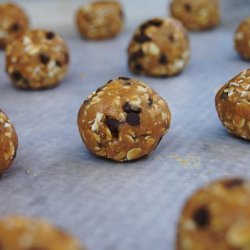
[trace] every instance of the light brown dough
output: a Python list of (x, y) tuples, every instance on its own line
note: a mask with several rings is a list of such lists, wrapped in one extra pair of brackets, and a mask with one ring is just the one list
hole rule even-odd
[(216, 108), (220, 119), (229, 132), (237, 136), (241, 137), (245, 139), (250, 140), (250, 71), (249, 69), (242, 72), (236, 76), (232, 79), (219, 90), (216, 96)]
[(188, 200), (185, 205), (181, 214), (178, 227), (178, 232), (176, 250), (246, 250), (250, 249), (250, 182), (239, 178), (220, 180), (210, 184), (194, 193)]
[(103, 0), (101, 1), (96, 1), (92, 3), (86, 5), (78, 9), (76, 17), (76, 23), (78, 30), (83, 37), (87, 39), (94, 40), (98, 40), (111, 38), (119, 34), (123, 28), (124, 24), (124, 16), (123, 9), (121, 5), (118, 1), (112, 0)]
[(31, 30), (26, 32), (21, 36), (9, 43), (6, 49), (6, 70), (11, 79), (14, 86), (24, 89), (39, 89), (50, 88), (58, 85), (65, 76), (68, 70), (69, 62), (69, 55), (68, 48), (64, 40), (59, 35), (54, 33), (54, 32), (42, 30)]
[(14, 127), (9, 119), (5, 113), (0, 109), (0, 174), (1, 174), (10, 167), (16, 155), (16, 153), (18, 145), (18, 138)]
[(133, 73), (157, 77), (165, 77), (175, 75), (183, 71), (189, 61), (190, 51), (188, 35), (184, 27), (179, 21), (172, 18), (160, 19), (161, 18), (156, 18), (147, 21), (138, 27), (128, 47), (128, 61), (129, 67)]
[(118, 162), (135, 160), (143, 156), (147, 155), (156, 148), (164, 134), (166, 134), (169, 128), (171, 119), (171, 113), (166, 103), (157, 93), (142, 82), (138, 80), (121, 77), (115, 80), (111, 80), (105, 85), (92, 94), (88, 98), (83, 104), (80, 109), (78, 117), (78, 125), (81, 137), (88, 149), (96, 155), (113, 160)]
[(191, 30), (195, 30), (199, 31), (206, 30), (216, 27), (220, 21), (220, 8), (218, 0), (172, 0), (170, 5), (170, 9), (172, 16), (180, 20), (187, 29)]

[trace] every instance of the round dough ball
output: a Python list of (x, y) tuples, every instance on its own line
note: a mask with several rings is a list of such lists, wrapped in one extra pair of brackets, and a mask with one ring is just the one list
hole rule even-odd
[(98, 40), (111, 38), (119, 34), (123, 28), (124, 24), (124, 16), (121, 4), (117, 1), (113, 0), (104, 0), (100, 1), (96, 1), (90, 4), (88, 4), (80, 8), (77, 12), (76, 21), (77, 27), (80, 33), (84, 38), (94, 40)]
[(134, 73), (157, 77), (163, 77), (175, 75), (181, 72), (186, 66), (189, 60), (190, 54), (189, 41), (187, 33), (184, 27), (179, 21), (172, 18), (161, 19), (157, 18), (158, 19), (152, 19), (142, 24), (136, 31), (128, 48), (128, 54), (129, 58), (128, 63), (131, 70)]
[(79, 242), (71, 236), (67, 234), (61, 230), (53, 226), (46, 221), (39, 219), (33, 218), (29, 218), (17, 216), (13, 216), (11, 217), (7, 217), (0, 220), (0, 245), (1, 249), (6, 250), (83, 250), (86, 248), (81, 248)]
[(64, 41), (59, 35), (54, 33), (54, 32), (42, 30), (31, 30), (24, 33), (24, 34), (8, 44), (6, 51), (6, 70), (15, 86), (24, 89), (41, 89), (53, 87), (59, 84), (59, 83), (65, 76), (68, 70), (69, 60), (69, 54), (67, 46)]
[(16, 153), (18, 145), (18, 138), (14, 127), (9, 119), (5, 113), (0, 109), (0, 174), (1, 174), (10, 167), (16, 155)]
[(23, 32), (29, 28), (29, 20), (26, 14), (22, 8), (16, 4), (8, 2), (9, 3), (5, 2), (0, 4), (0, 46), (1, 48), (5, 48), (9, 40), (16, 37), (23, 33)]
[(242, 72), (236, 76), (232, 79), (219, 90), (216, 96), (216, 108), (220, 119), (229, 132), (245, 139), (250, 140), (250, 69)]
[(180, 20), (187, 29), (191, 30), (195, 30), (199, 31), (206, 30), (213, 28), (219, 24), (220, 20), (220, 9), (218, 0), (172, 0), (170, 7), (170, 9), (172, 16)]
[(78, 127), (83, 141), (89, 150), (98, 156), (114, 160), (119, 162), (135, 160), (143, 156), (147, 155), (156, 148), (164, 134), (167, 132), (170, 126), (171, 114), (166, 102), (153, 90), (142, 82), (137, 80), (124, 77), (121, 77), (115, 80), (111, 80), (106, 84), (88, 97), (81, 107), (78, 116)]
[(178, 228), (177, 245), (176, 250), (231, 250), (250, 249), (250, 182), (238, 178), (230, 179), (217, 181), (199, 190), (186, 202), (180, 218)]
[(242, 21), (237, 29), (235, 33), (235, 47), (239, 54), (245, 59), (250, 60), (250, 17), (248, 17)]

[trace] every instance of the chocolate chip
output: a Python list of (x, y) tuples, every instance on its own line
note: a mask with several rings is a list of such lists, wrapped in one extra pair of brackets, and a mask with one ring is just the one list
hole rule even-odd
[(58, 67), (62, 67), (64, 65), (58, 60), (56, 60), (56, 64)]
[(135, 61), (143, 57), (144, 55), (143, 51), (141, 49), (136, 52), (130, 55), (130, 59), (131, 61)]
[(162, 53), (159, 59), (159, 63), (164, 65), (165, 64), (169, 63), (168, 62), (168, 61), (167, 57), (163, 54)]
[(174, 42), (175, 40), (173, 33), (172, 35), (171, 33), (168, 37), (171, 42)]
[(124, 77), (120, 77), (117, 79), (122, 80), (126, 81), (131, 79), (130, 78)]
[(49, 63), (50, 59), (49, 56), (48, 56), (45, 54), (41, 53), (39, 56), (41, 63), (45, 64), (45, 65)]
[(225, 188), (232, 189), (236, 187), (242, 186), (244, 184), (244, 180), (240, 178), (234, 178), (236, 179), (232, 179), (225, 182), (225, 185), (224, 183)]
[(55, 37), (55, 33), (53, 32), (47, 32), (46, 34), (46, 38), (49, 40), (51, 40)]
[(136, 72), (139, 72), (143, 70), (143, 68), (141, 64), (137, 63), (138, 64), (135, 64), (134, 68)]
[(184, 3), (183, 8), (184, 6), (185, 11), (190, 12), (192, 11), (192, 6), (188, 3)]
[(134, 126), (136, 126), (140, 125), (140, 117), (138, 113), (134, 112), (129, 112), (131, 113), (128, 113), (126, 117), (126, 121), (129, 125)]
[(68, 53), (65, 53), (64, 58), (65, 56), (65, 63), (68, 64), (70, 60), (70, 57)]
[(111, 133), (114, 138), (118, 138), (119, 132), (119, 124), (120, 124), (118, 120), (115, 119), (110, 117), (106, 117), (106, 123)]
[(155, 19), (151, 20), (147, 22), (149, 24), (147, 25), (159, 27), (163, 24), (163, 21), (159, 19)]
[(199, 208), (195, 211), (193, 215), (193, 219), (196, 224), (199, 228), (205, 228), (209, 225), (210, 219), (210, 214), (207, 208), (205, 207), (201, 207)]
[(15, 81), (20, 81), (22, 78), (22, 74), (18, 71), (16, 71), (11, 74), (11, 78)]
[(131, 86), (131, 82), (123, 82), (122, 85), (125, 86)]
[(153, 100), (154, 99), (150, 98), (148, 100), (148, 105), (151, 107), (153, 104)]
[(112, 79), (108, 81), (107, 84), (111, 83), (113, 80)]
[(142, 44), (142, 43), (146, 42), (151, 41), (151, 38), (150, 38), (144, 34), (138, 34), (140, 35), (136, 35), (134, 38), (134, 42), (135, 41)]
[(131, 106), (128, 102), (126, 102), (123, 107), (124, 112), (129, 113), (133, 112), (137, 113), (141, 113), (141, 108), (139, 107), (135, 107)]
[(11, 31), (14, 32), (15, 32), (19, 31), (21, 27), (19, 23), (14, 23), (11, 27)]
[(29, 80), (27, 78), (23, 78), (22, 80), (22, 84), (28, 86), (29, 84)]
[(96, 93), (100, 92), (100, 90), (101, 92), (104, 86), (101, 87), (99, 87), (96, 91)]
[(223, 91), (221, 95), (221, 99), (224, 100), (228, 99), (228, 93), (224, 91)]

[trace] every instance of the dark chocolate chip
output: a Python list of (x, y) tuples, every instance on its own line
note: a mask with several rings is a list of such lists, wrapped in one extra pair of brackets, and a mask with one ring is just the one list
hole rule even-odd
[(124, 77), (120, 77), (117, 79), (122, 80), (126, 81), (131, 79), (130, 78)]
[(16, 71), (11, 74), (11, 78), (15, 81), (20, 81), (22, 78), (22, 74), (18, 71)]
[(55, 37), (55, 33), (53, 32), (47, 32), (46, 34), (46, 38), (49, 40), (51, 40)]
[(62, 67), (64, 65), (58, 60), (57, 59), (56, 64), (58, 67)]
[(123, 82), (122, 85), (125, 86), (131, 86), (131, 82)]
[(14, 23), (11, 27), (11, 31), (14, 32), (18, 32), (21, 28), (20, 24), (18, 23)]
[(39, 56), (41, 63), (45, 64), (45, 65), (49, 63), (50, 59), (49, 56), (48, 56), (45, 54), (41, 53)]
[(171, 42), (174, 42), (175, 40), (173, 33), (172, 35), (171, 33), (168, 37)]
[(150, 98), (148, 100), (148, 105), (151, 107), (153, 104), (153, 100), (154, 99)]
[(236, 179), (232, 179), (225, 182), (225, 185), (224, 183), (225, 188), (232, 189), (236, 187), (242, 186), (244, 184), (244, 180), (240, 178), (234, 178)]
[(135, 41), (142, 44), (142, 43), (146, 42), (151, 41), (151, 38), (150, 38), (144, 34), (138, 34), (140, 35), (136, 35), (134, 38), (134, 42)]
[(129, 112), (131, 113), (128, 113), (126, 117), (126, 121), (129, 125), (133, 126), (137, 126), (140, 125), (140, 115), (138, 113), (134, 112)]
[(126, 102), (123, 107), (124, 112), (129, 113), (133, 112), (137, 113), (141, 113), (141, 108), (139, 107), (133, 107), (127, 102)]
[(196, 225), (200, 228), (205, 228), (209, 225), (210, 221), (210, 214), (207, 208), (205, 207), (201, 207), (199, 208), (194, 212), (193, 217), (192, 217)]
[(106, 117), (106, 123), (113, 137), (118, 138), (119, 132), (119, 124), (120, 124), (118, 120), (115, 119), (110, 117)]
[(162, 53), (159, 59), (159, 63), (164, 65), (168, 63), (168, 61), (167, 57), (163, 54)]
[(100, 90), (101, 92), (104, 86), (101, 87), (99, 87), (96, 91), (96, 93), (100, 92)]
[(138, 64), (135, 64), (134, 68), (136, 72), (139, 72), (143, 70), (143, 68), (141, 64), (137, 63)]
[(228, 99), (228, 93), (224, 91), (223, 91), (221, 95), (221, 99), (224, 100)]
[(108, 81), (107, 84), (111, 83), (113, 80), (112, 79)]
[(163, 23), (163, 21), (159, 19), (154, 19), (152, 20), (151, 20), (147, 22), (149, 26), (153, 26), (160, 27)]
[(184, 6), (185, 11), (190, 12), (192, 11), (192, 6), (188, 3), (184, 3), (183, 8)]

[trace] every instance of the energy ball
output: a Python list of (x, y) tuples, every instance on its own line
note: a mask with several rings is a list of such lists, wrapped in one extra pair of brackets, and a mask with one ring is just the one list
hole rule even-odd
[(172, 18), (161, 19), (157, 18), (145, 22), (137, 29), (128, 48), (128, 64), (131, 71), (137, 74), (142, 74), (155, 77), (165, 77), (175, 75), (181, 72), (186, 66), (189, 61), (190, 53), (189, 41), (187, 33), (184, 27), (179, 21)]
[(170, 9), (172, 16), (180, 20), (187, 29), (191, 30), (195, 30), (199, 31), (211, 29), (218, 25), (220, 21), (220, 9), (218, 0), (172, 0), (170, 5)]
[(235, 33), (235, 47), (239, 54), (245, 59), (250, 60), (250, 17), (247, 17), (246, 19), (241, 22)]
[(250, 249), (250, 182), (237, 178), (232, 179), (220, 180), (198, 190), (186, 203), (179, 220), (177, 242), (176, 250), (237, 250)]
[(94, 40), (98, 40), (111, 38), (117, 36), (121, 31), (124, 25), (124, 16), (121, 4), (117, 1), (113, 0), (104, 0), (102, 1), (96, 1), (92, 3), (86, 5), (80, 8), (77, 12), (76, 19), (76, 23), (79, 31), (82, 36), (87, 39)]
[(46, 221), (40, 219), (17, 216), (13, 216), (11, 217), (7, 217), (0, 220), (0, 245), (1, 249), (6, 250), (84, 250), (85, 248), (80, 247), (79, 242), (71, 236), (67, 234), (61, 230), (55, 227)]
[(1, 174), (10, 167), (16, 155), (16, 153), (18, 145), (18, 138), (14, 127), (6, 114), (0, 109), (0, 174)]
[(19, 88), (26, 89), (41, 89), (55, 87), (64, 77), (68, 70), (69, 60), (69, 54), (67, 46), (64, 41), (59, 35), (54, 33), (54, 32), (42, 30), (31, 30), (26, 32), (21, 36), (9, 43), (6, 49), (6, 70), (14, 85)]
[(135, 160), (148, 154), (156, 148), (164, 134), (167, 132), (170, 126), (171, 114), (167, 104), (157, 93), (141, 81), (124, 77), (119, 77), (118, 79), (110, 81), (91, 95), (87, 99), (80, 108), (78, 116), (78, 127), (83, 141), (89, 150), (96, 155), (101, 157), (110, 159), (119, 162)]
[(250, 69), (249, 69), (242, 72), (236, 76), (223, 86), (218, 92), (215, 99), (217, 112), (220, 119), (229, 132), (237, 136), (241, 137), (245, 139), (250, 140)]
[(13, 3), (7, 2), (0, 4), (0, 48), (5, 48), (8, 42), (13, 38), (20, 35), (21, 34), (29, 28), (29, 20), (26, 14), (23, 9), (19, 6)]

